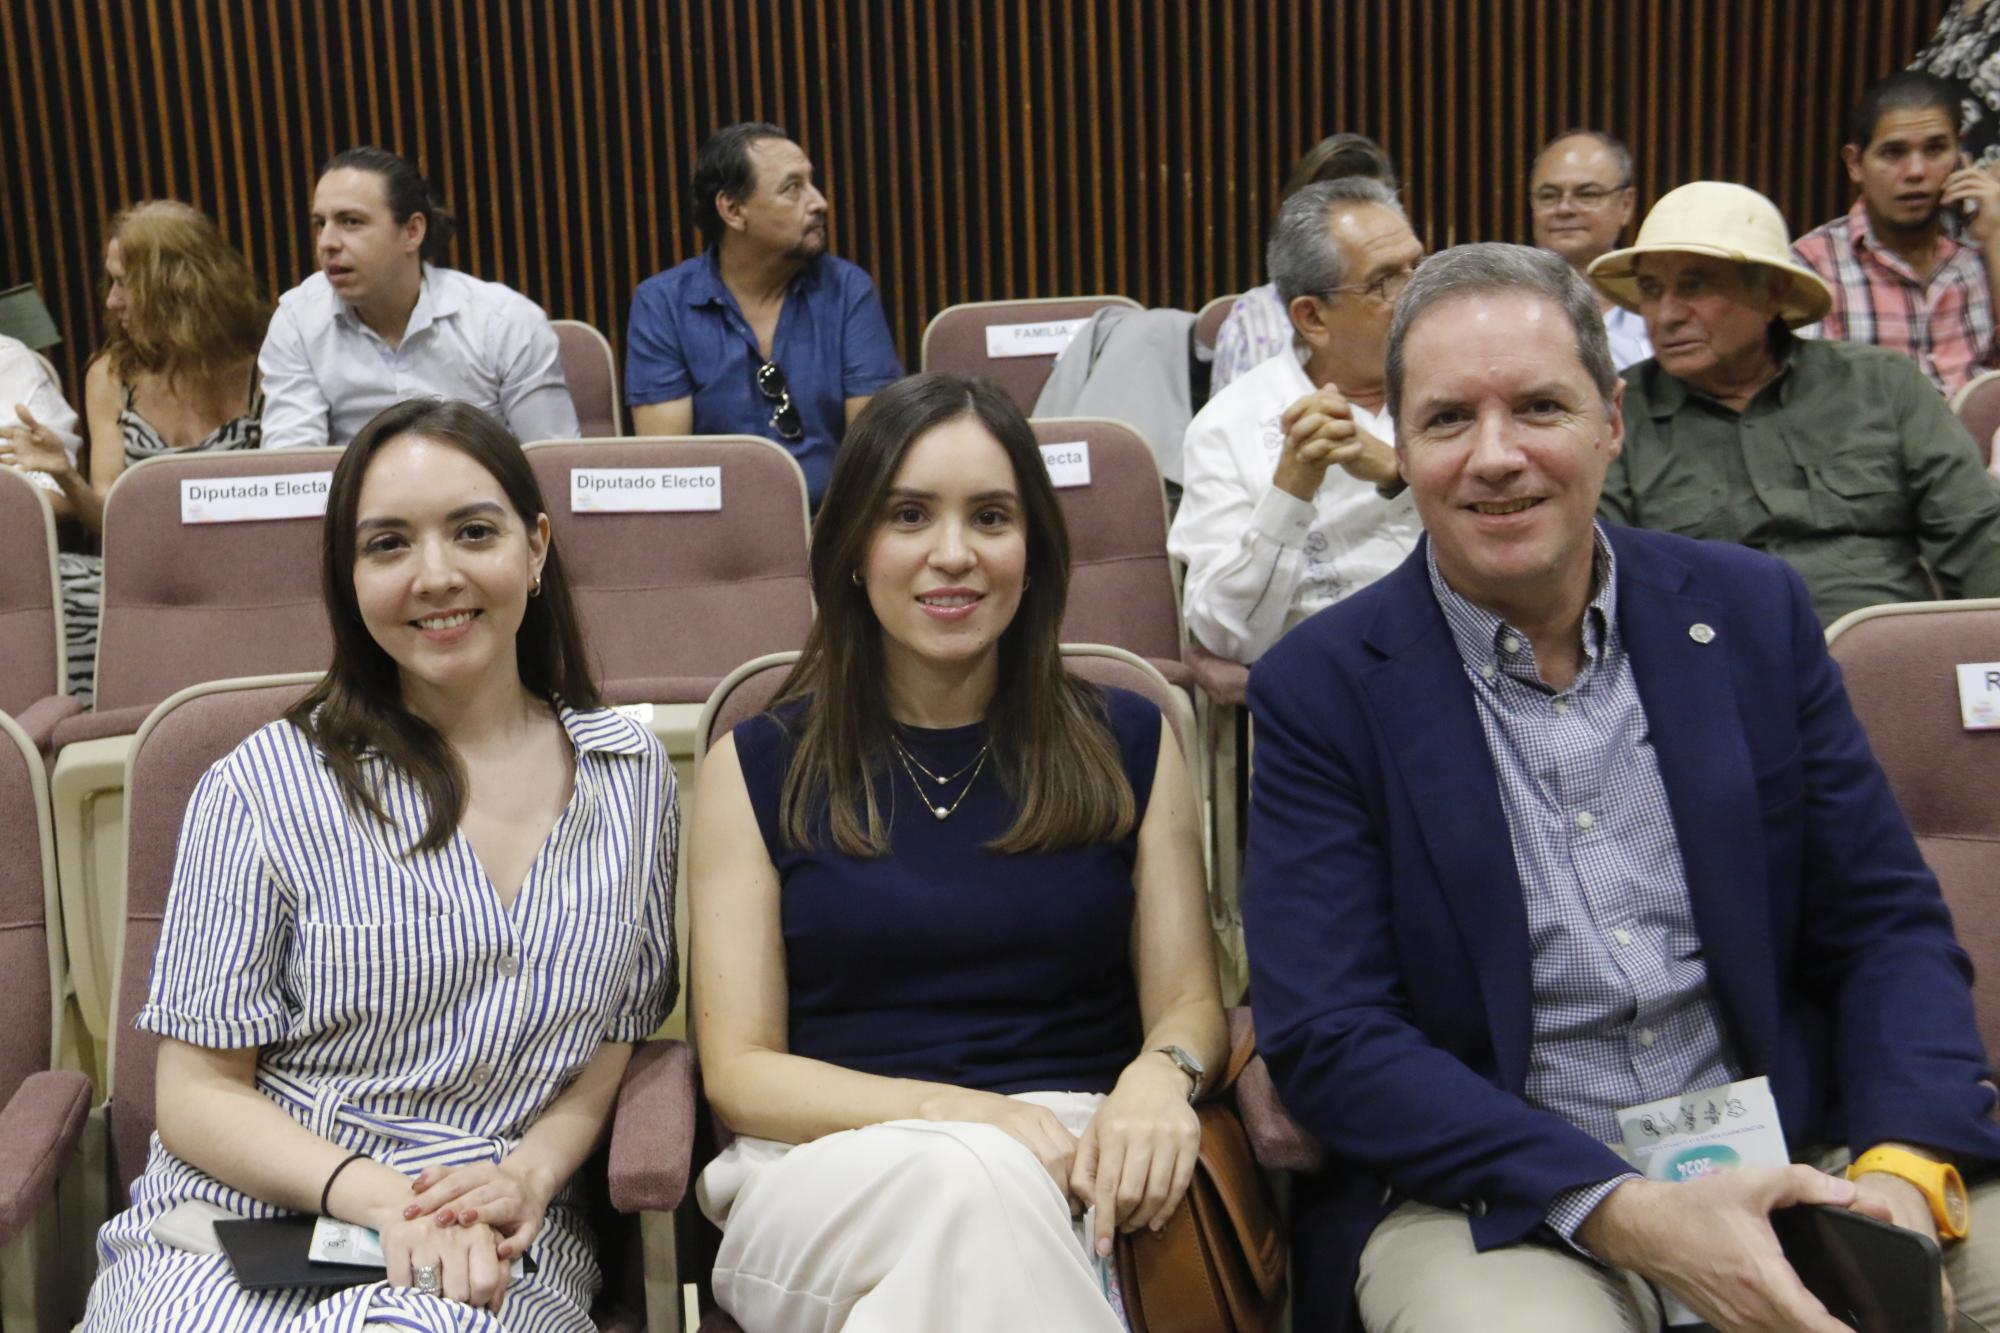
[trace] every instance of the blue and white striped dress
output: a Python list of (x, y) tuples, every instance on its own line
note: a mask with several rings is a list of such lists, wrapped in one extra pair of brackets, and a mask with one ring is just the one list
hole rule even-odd
[[(321, 1136), (415, 1175), (426, 1165), (498, 1160), (608, 1041), (638, 1042), (664, 1022), (676, 990), (672, 902), (677, 830), (672, 766), (655, 738), (615, 712), (560, 711), (577, 759), (574, 791), (509, 910), (504, 908), (462, 833), (440, 852), (398, 855), (421, 835), (427, 808), (417, 788), (380, 758), (365, 759), (395, 831), (350, 808), (320, 752), (289, 722), (263, 727), (203, 776), (186, 815), (147, 1004), (135, 1020), (142, 1029), (212, 1049), (259, 1047), (257, 1087)], [(155, 1136), (128, 1209), (102, 1227), (86, 1330), (505, 1330), (585, 1332), (598, 1279), (590, 1234), (569, 1189), (559, 1195), (532, 1250), (540, 1271), (511, 1285), (500, 1314), (377, 1284), (337, 1293), (243, 1291), (224, 1256), (183, 1253), (151, 1235), (153, 1223), (185, 1201), (206, 1201), (248, 1218), (284, 1212), (227, 1186), (169, 1153)]]

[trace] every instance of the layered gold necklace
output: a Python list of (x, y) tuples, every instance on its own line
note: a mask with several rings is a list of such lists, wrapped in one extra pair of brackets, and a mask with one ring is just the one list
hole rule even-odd
[[(942, 775), (931, 770), (915, 757), (897, 736), (891, 735), (892, 745), (895, 753), (926, 806), (938, 821), (945, 820), (962, 805), (983, 768), (990, 753), (990, 743), (983, 743), (975, 757), (953, 773)], [(948, 806), (933, 802), (930, 791), (918, 774), (941, 789), (962, 777), (966, 778), (965, 786)]]

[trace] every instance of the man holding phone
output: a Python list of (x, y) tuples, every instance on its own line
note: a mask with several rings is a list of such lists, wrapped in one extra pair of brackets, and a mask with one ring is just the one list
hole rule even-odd
[(1817, 272), (1833, 292), (1832, 308), (1820, 324), (1802, 335), (1876, 344), (1909, 355), (1947, 397), (1983, 370), (1999, 365), (1994, 336), (1994, 274), (2000, 270), (2000, 181), (1967, 163), (1960, 146), (1961, 104), (1948, 83), (1928, 73), (1902, 70), (1869, 86), (1851, 116), (1842, 160), (1859, 194), (1849, 213), (1806, 234), (1792, 247), (1798, 261)]
[[(1406, 564), (1291, 630), (1255, 666), (1247, 695), (1257, 734), (1243, 900), (1258, 1042), (1284, 1106), (1329, 1150), (1329, 1169), (1293, 1179), (1294, 1325), (1320, 1333), (1655, 1333), (1664, 1289), (1723, 1333), (1844, 1333), (1784, 1259), (1769, 1215), (1802, 1202), (1853, 1209), (1944, 1241), (1960, 1306), (1985, 1323), (2000, 1319), (2000, 1183), (1982, 1169), (2000, 1159), (1995, 1088), (1975, 1024), (1966, 953), (1847, 699), (1802, 578), (1780, 560), (1740, 547), (1596, 522), (1599, 491), (1631, 434), (1595, 295), (1558, 256), (1521, 246), (1472, 245), (1446, 250), (1420, 267), (1397, 302), (1384, 363), (1396, 458), (1426, 531)], [(1640, 1178), (1617, 1149), (1633, 1109), (1762, 1076), (1795, 1166), (1715, 1171), (1676, 1183)]]

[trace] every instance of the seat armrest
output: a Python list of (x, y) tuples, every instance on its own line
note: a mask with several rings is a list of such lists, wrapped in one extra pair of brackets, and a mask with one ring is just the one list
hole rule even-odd
[(1184, 651), (1185, 663), (1196, 684), (1215, 703), (1225, 705), (1240, 705), (1244, 703), (1250, 669), (1245, 665), (1212, 653), (1191, 637)]
[(76, 1071), (42, 1071), (27, 1077), (0, 1113), (0, 1249), (13, 1241), (50, 1197), (54, 1181), (75, 1148), (91, 1103), (91, 1084), (86, 1076)]
[(156, 706), (148, 704), (77, 714), (56, 725), (53, 741), (56, 749), (78, 742), (136, 733)]
[(51, 751), (54, 731), (58, 723), (82, 712), (82, 702), (77, 697), (65, 694), (49, 696), (36, 701), (14, 717), (40, 753), (46, 754)]
[(674, 1211), (684, 1199), (689, 1181), (696, 1102), (694, 1053), (689, 1043), (673, 1040), (641, 1042), (634, 1050), (615, 1103), (608, 1160), (611, 1204), (621, 1212)]
[(1279, 1100), (1265, 1061), (1258, 1055), (1242, 1070), (1234, 1087), (1238, 1108), (1258, 1163), (1267, 1169), (1311, 1173), (1319, 1171), (1326, 1161), (1323, 1147), (1291, 1117)]

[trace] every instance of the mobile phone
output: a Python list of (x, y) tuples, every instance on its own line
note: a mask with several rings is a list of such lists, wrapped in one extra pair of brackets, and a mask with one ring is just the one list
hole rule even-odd
[(1947, 1333), (1942, 1300), (1941, 1258), (1937, 1244), (1928, 1237), (1847, 1209), (1817, 1205), (1801, 1205), (1771, 1213), (1771, 1221), (1786, 1258), (1807, 1289), (1824, 1304), (1834, 1318), (1863, 1333)]

